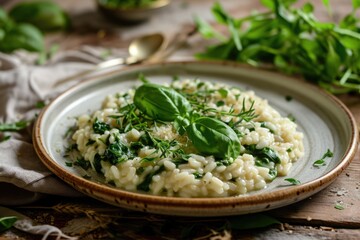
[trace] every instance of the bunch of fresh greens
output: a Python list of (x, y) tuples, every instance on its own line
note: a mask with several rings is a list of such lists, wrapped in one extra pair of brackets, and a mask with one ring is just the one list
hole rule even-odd
[[(298, 0), (261, 0), (262, 4), (270, 10), (267, 12), (254, 14), (238, 19), (232, 17), (216, 2), (211, 11), (218, 23), (226, 25), (230, 33), (230, 37), (225, 36), (211, 27), (208, 23), (198, 18), (195, 19), (198, 31), (206, 38), (217, 38), (221, 43), (209, 47), (205, 52), (195, 55), (200, 59), (212, 59), (229, 60), (243, 62), (256, 66), (273, 66), (277, 69), (289, 74), (300, 74), (306, 79), (315, 83), (332, 93), (336, 94), (352, 92), (360, 93), (360, 33), (359, 20), (354, 13), (360, 6), (360, 0), (353, 0), (353, 11), (341, 20), (338, 24), (318, 21), (315, 17), (313, 4), (307, 3), (300, 8), (292, 6)], [(322, 0), (325, 6), (330, 9), (329, 0)]]
[(0, 51), (9, 53), (19, 49), (23, 49), (34, 52), (44, 52), (45, 49), (43, 36), (42, 32), (68, 29), (70, 22), (68, 17), (66, 14), (59, 6), (52, 2), (40, 1), (34, 2), (22, 2), (17, 4), (10, 10), (8, 14), (2, 9), (0, 7)]
[(148, 7), (149, 6), (157, 0), (98, 0), (98, 2), (102, 5), (112, 8), (123, 8), (127, 9), (136, 8)]

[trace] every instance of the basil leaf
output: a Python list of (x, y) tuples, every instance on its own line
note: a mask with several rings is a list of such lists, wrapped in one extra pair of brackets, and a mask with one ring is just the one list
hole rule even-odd
[(38, 29), (33, 26), (29, 24), (19, 24), (14, 27), (8, 32), (7, 32), (3, 38), (0, 46), (0, 50), (4, 52), (11, 52), (17, 49), (24, 49), (30, 51), (39, 52), (44, 50), (44, 43), (42, 33)]
[(0, 232), (2, 232), (12, 227), (15, 222), (17, 221), (17, 217), (15, 216), (6, 216), (8, 217), (4, 217), (0, 218)]
[(10, 10), (9, 15), (15, 22), (22, 23), (29, 23), (37, 27), (43, 31), (51, 31), (56, 30), (67, 29), (70, 23), (69, 18), (65, 12), (56, 4), (52, 2), (40, 1), (36, 1), (34, 2), (22, 2), (17, 4)]
[(232, 128), (231, 129), (228, 125), (221, 121), (213, 118), (207, 117), (200, 117), (188, 126), (186, 130), (189, 137), (196, 149), (202, 153), (206, 154), (213, 155), (218, 158), (231, 158), (235, 159), (240, 153), (240, 142), (237, 135)]
[(138, 88), (135, 93), (134, 98), (134, 102), (135, 106), (141, 110), (145, 114), (155, 120), (168, 121), (173, 121), (179, 116), (186, 116), (191, 109), (191, 106), (187, 99), (179, 93), (174, 90), (170, 88), (155, 84), (149, 83), (145, 83)]
[(251, 229), (255, 229), (267, 227), (276, 224), (280, 224), (281, 222), (274, 218), (270, 216), (263, 214), (251, 214), (247, 215), (239, 216), (228, 218), (229, 225), (231, 229), (244, 230)]

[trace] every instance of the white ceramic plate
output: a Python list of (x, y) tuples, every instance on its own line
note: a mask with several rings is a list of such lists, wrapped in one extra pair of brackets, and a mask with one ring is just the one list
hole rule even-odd
[[(298, 80), (276, 73), (252, 68), (237, 64), (229, 63), (187, 62), (172, 62), (158, 65), (146, 65), (127, 68), (107, 75), (89, 80), (78, 85), (65, 92), (49, 104), (40, 115), (34, 129), (34, 143), (36, 151), (45, 165), (59, 177), (83, 193), (100, 200), (121, 207), (137, 210), (163, 214), (191, 216), (213, 216), (243, 214), (268, 210), (290, 204), (304, 199), (328, 186), (348, 165), (355, 154), (358, 138), (355, 121), (346, 107), (337, 99), (315, 87)], [(67, 160), (63, 157), (66, 144), (63, 138), (67, 129), (75, 123), (75, 117), (85, 113), (90, 113), (100, 108), (101, 103), (106, 95), (125, 90), (141, 82), (137, 78), (139, 73), (143, 73), (151, 82), (161, 83), (171, 81), (174, 75), (183, 78), (197, 78), (208, 81), (217, 81), (244, 88), (253, 89), (258, 96), (269, 100), (270, 104), (284, 116), (291, 114), (295, 117), (300, 131), (304, 132), (305, 156), (296, 163), (287, 177), (299, 179), (302, 184), (296, 186), (288, 184), (283, 178), (278, 178), (270, 184), (264, 190), (252, 192), (243, 196), (219, 198), (182, 198), (155, 196), (124, 191), (82, 178), (75, 168), (65, 166)], [(331, 159), (326, 159), (326, 165), (319, 168), (311, 166), (314, 161), (321, 158), (328, 148), (335, 154)], [(286, 96), (292, 96), (292, 101), (286, 101)]]

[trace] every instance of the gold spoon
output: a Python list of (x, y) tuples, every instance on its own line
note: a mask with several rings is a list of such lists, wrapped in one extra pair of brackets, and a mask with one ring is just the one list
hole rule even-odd
[(58, 86), (66, 82), (68, 82), (87, 75), (94, 72), (108, 68), (120, 65), (129, 65), (139, 63), (150, 58), (156, 54), (164, 45), (164, 38), (162, 34), (156, 33), (157, 34), (146, 35), (132, 40), (128, 48), (130, 56), (126, 58), (116, 58), (105, 61), (100, 63), (96, 65), (92, 68), (78, 73), (76, 74), (60, 80), (55, 83), (54, 87)]

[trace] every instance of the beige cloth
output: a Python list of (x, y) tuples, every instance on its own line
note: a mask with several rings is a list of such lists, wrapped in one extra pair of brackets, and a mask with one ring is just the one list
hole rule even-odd
[[(36, 108), (36, 103), (40, 101), (47, 101), (51, 99), (74, 83), (72, 82), (62, 85), (55, 89), (51, 86), (58, 80), (75, 73), (89, 68), (96, 62), (102, 60), (90, 54), (82, 51), (68, 52), (57, 56), (48, 64), (43, 66), (29, 65), (24, 54), (13, 55), (11, 56), (0, 53), (0, 123), (9, 123), (21, 120), (33, 120), (40, 109)], [(31, 140), (32, 126), (19, 132), (4, 133), (11, 136), (10, 140), (0, 142), (0, 205), (13, 205), (26, 204), (34, 201), (40, 198), (45, 194), (49, 194), (65, 196), (81, 196), (81, 194), (55, 176), (45, 167), (37, 156), (33, 148)]]

